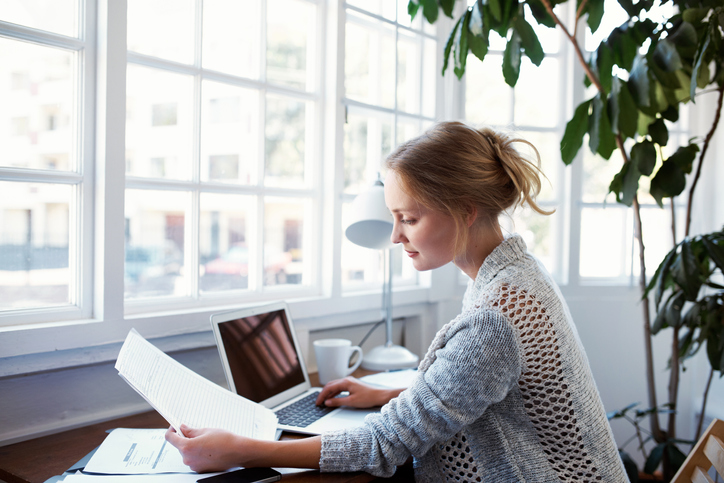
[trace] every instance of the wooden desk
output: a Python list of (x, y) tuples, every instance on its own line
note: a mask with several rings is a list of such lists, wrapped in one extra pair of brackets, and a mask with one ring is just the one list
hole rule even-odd
[[(43, 483), (53, 476), (61, 474), (102, 443), (107, 435), (106, 431), (115, 428), (167, 428), (168, 424), (155, 410), (139, 414), (121, 418), (2, 447), (0, 447), (0, 479), (9, 483)], [(363, 472), (353, 473), (323, 473), (313, 470), (283, 476), (283, 481), (291, 483), (364, 483), (379, 481), (414, 482), (412, 464), (407, 464), (400, 468), (392, 478), (380, 479)], [(360, 377), (373, 372), (357, 369), (355, 376)], [(313, 385), (318, 385), (317, 374), (310, 374), (310, 379)]]
[[(134, 428), (165, 428), (169, 425), (156, 411), (150, 411), (133, 416), (125, 417), (11, 445), (0, 447), (0, 479), (10, 483), (43, 483), (53, 476), (61, 474), (95, 448), (105, 439), (107, 430), (119, 427)], [(321, 473), (315, 470), (292, 474), (284, 475), (282, 481), (293, 483), (365, 483), (379, 481), (414, 482), (411, 465), (404, 465), (391, 479), (380, 479), (363, 472), (353, 473)]]

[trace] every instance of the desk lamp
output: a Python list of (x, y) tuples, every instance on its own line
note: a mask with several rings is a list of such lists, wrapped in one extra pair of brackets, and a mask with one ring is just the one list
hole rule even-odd
[(345, 235), (349, 241), (359, 246), (384, 251), (384, 263), (383, 308), (386, 327), (386, 341), (384, 345), (375, 347), (363, 356), (362, 367), (369, 370), (385, 371), (416, 367), (418, 363), (418, 357), (407, 349), (401, 346), (393, 344), (392, 337), (392, 275), (391, 250), (393, 245), (390, 239), (393, 227), (393, 217), (385, 205), (383, 184), (378, 173), (377, 179), (371, 188), (357, 196), (351, 204), (351, 222), (345, 230)]

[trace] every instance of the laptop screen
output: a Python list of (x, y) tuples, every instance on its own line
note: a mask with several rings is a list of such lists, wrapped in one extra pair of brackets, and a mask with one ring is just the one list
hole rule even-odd
[(268, 312), (256, 314), (218, 323), (219, 334), (223, 342), (223, 347), (237, 394), (256, 402), (260, 402), (305, 382), (304, 372), (296, 351), (284, 308)]

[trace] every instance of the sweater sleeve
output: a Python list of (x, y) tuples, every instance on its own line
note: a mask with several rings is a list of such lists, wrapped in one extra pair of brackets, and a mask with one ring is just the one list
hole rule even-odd
[(463, 428), (479, 418), (490, 405), (503, 400), (520, 377), (521, 366), (517, 340), (513, 329), (501, 313), (489, 310), (479, 310), (467, 317), (463, 317), (451, 326), (444, 338), (444, 343), (436, 352), (434, 361), (425, 372), (419, 373), (410, 387), (383, 407), (380, 413), (368, 416), (363, 427), (322, 434), (321, 471), (364, 471), (379, 476), (389, 476), (411, 456), (421, 457), (437, 442), (447, 441)]

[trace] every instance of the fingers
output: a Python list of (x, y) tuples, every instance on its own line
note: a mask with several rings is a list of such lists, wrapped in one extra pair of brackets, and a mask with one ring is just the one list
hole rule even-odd
[(327, 404), (327, 401), (330, 400), (342, 392), (347, 391), (351, 391), (350, 387), (357, 381), (353, 378), (350, 377), (336, 380), (330, 382), (325, 385), (318, 395), (316, 402), (318, 406), (323, 404), (335, 407), (341, 404)]

